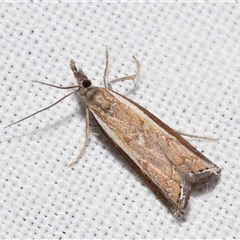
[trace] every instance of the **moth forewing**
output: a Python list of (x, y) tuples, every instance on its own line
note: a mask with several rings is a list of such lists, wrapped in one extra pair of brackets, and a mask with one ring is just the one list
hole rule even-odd
[(134, 102), (112, 91), (103, 88), (93, 87), (85, 96), (87, 106), (108, 139), (110, 140), (120, 153), (129, 163), (143, 178), (156, 194), (167, 206), (176, 218), (180, 218), (184, 213), (190, 193), (192, 184), (206, 180), (216, 174), (221, 170), (173, 130), (148, 111)]

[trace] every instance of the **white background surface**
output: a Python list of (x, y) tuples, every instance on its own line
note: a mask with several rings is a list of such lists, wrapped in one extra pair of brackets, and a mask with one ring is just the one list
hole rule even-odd
[[(239, 172), (240, 162), (240, 139), (239, 134), (240, 106), (240, 5), (231, 3), (72, 3), (2, 3), (0, 9), (0, 82), (1, 86), (0, 99), (0, 124), (2, 128), (0, 146), (0, 238), (230, 238), (239, 238), (240, 186)], [(136, 90), (130, 82), (115, 84), (115, 89), (145, 107), (173, 128), (189, 133), (220, 138), (218, 142), (187, 138), (196, 147), (223, 170), (219, 177), (194, 190), (190, 199), (186, 216), (180, 221), (175, 220), (169, 212), (107, 141), (92, 120), (91, 131), (100, 133), (98, 136), (92, 135), (85, 156), (72, 169), (66, 166), (78, 155), (84, 140), (85, 122), (84, 103), (78, 95), (70, 97), (53, 108), (10, 128), (2, 129), (7, 125), (54, 102), (70, 91), (56, 89), (34, 83), (30, 80), (37, 80), (59, 85), (67, 85), (76, 84), (68, 65), (69, 60), (73, 58), (96, 85), (103, 85), (102, 78), (105, 65), (105, 45), (109, 45), (110, 57), (110, 79), (131, 74), (136, 70), (132, 55), (136, 56), (141, 64), (141, 74)]]

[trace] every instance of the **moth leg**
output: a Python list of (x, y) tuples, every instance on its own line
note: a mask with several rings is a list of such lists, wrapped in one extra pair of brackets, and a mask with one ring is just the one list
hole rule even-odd
[(106, 46), (106, 64), (103, 78), (104, 80), (104, 84), (105, 88), (108, 88), (108, 83), (109, 85), (108, 80), (109, 66), (109, 57), (108, 50), (108, 46)]
[(86, 148), (86, 147), (88, 143), (90, 134), (89, 121), (89, 111), (87, 107), (86, 108), (86, 133), (84, 143), (80, 153), (74, 161), (67, 165), (70, 167), (72, 166), (79, 161), (82, 156), (84, 155)]
[(113, 90), (112, 85), (114, 83), (122, 81), (131, 80), (133, 81), (135, 88), (136, 86), (136, 82), (134, 81), (138, 78), (140, 71), (140, 65), (138, 60), (133, 56), (133, 58), (135, 61), (136, 65), (136, 69), (137, 69), (135, 74), (120, 78), (115, 79), (110, 81), (108, 81), (109, 63), (109, 59), (108, 48), (106, 45), (106, 65), (104, 73), (104, 82), (105, 88), (110, 89), (108, 90)]
[(173, 130), (180, 135), (189, 137), (193, 138), (197, 138), (211, 140), (217, 140), (220, 138), (215, 138), (203, 136), (191, 134), (188, 134), (174, 129)]

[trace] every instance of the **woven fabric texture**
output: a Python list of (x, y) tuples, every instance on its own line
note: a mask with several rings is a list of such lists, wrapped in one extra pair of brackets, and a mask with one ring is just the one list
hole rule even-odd
[[(100, 2), (37, 3), (2, 3), (0, 9), (0, 41), (1, 45), (0, 58), (0, 124), (1, 128), (0, 151), (0, 238), (66, 238), (123, 238), (154, 239), (165, 238), (190, 239), (240, 238), (240, 219), (238, 215), (240, 210), (240, 173), (239, 169), (240, 143), (239, 131), (240, 113), (240, 5), (232, 3), (196, 3), (126, 2)], [(182, 220), (177, 221), (105, 138), (92, 118), (90, 128), (92, 133), (84, 157), (72, 168), (67, 166), (79, 153), (84, 142), (85, 130), (85, 103), (79, 95), (73, 95), (50, 109), (11, 127), (3, 129), (5, 126), (53, 103), (71, 91), (52, 88), (31, 81), (36, 80), (58, 85), (67, 86), (76, 84), (69, 66), (69, 60), (74, 59), (96, 86), (103, 86), (103, 77), (105, 65), (105, 45), (109, 46), (109, 80), (133, 74), (136, 67), (132, 56), (136, 57), (142, 66), (136, 89), (131, 81), (114, 84), (114, 89), (148, 109), (171, 127), (186, 133), (220, 138), (216, 141), (185, 138), (194, 146), (222, 169), (220, 176), (193, 189), (186, 213)]]

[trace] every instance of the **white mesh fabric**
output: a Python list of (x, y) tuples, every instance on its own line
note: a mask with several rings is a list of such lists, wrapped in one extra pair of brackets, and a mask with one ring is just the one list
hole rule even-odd
[[(0, 112), (1, 133), (0, 158), (0, 238), (164, 238), (240, 238), (239, 169), (240, 141), (239, 142), (240, 102), (239, 88), (240, 52), (239, 30), (240, 26), (240, 6), (232, 3), (211, 3), (109, 2), (75, 3), (2, 3), (0, 10), (1, 73)], [(64, 86), (76, 84), (68, 63), (73, 58), (96, 85), (103, 86), (102, 78), (105, 65), (105, 45), (109, 45), (110, 63), (109, 79), (112, 79), (134, 73), (136, 67), (131, 55), (135, 55), (141, 64), (141, 73), (136, 90), (131, 82), (118, 83), (113, 88), (145, 107), (173, 128), (188, 133), (214, 137), (219, 137), (218, 141), (187, 139), (223, 170), (221, 176), (201, 186), (196, 187), (191, 195), (186, 216), (180, 221), (175, 220), (169, 212), (107, 141), (99, 130), (91, 120), (91, 131), (100, 135), (91, 135), (85, 156), (72, 168), (65, 166), (78, 156), (84, 140), (85, 128), (84, 101), (78, 96), (72, 96), (62, 102), (55, 107), (7, 129), (2, 128), (52, 103), (69, 92), (33, 83), (31, 79)]]

